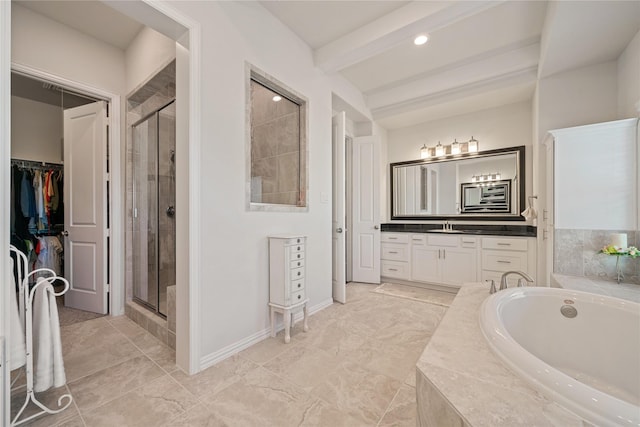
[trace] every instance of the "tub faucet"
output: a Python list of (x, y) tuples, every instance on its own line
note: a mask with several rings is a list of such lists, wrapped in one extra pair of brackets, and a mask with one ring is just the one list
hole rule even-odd
[(508, 285), (507, 284), (507, 276), (511, 275), (512, 274), (519, 275), (529, 283), (533, 283), (534, 281), (530, 276), (523, 272), (519, 271), (508, 271), (504, 273), (503, 273), (501, 277), (499, 290), (507, 289)]

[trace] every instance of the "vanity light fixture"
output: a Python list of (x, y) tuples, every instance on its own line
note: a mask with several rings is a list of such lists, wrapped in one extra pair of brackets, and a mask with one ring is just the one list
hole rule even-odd
[(445, 154), (445, 150), (443, 145), (439, 141), (436, 147), (435, 148), (435, 156), (442, 156)]
[(417, 36), (416, 36), (414, 40), (414, 44), (418, 46), (423, 45), (428, 41), (428, 36), (424, 34), (422, 34)]
[(281, 101), (282, 99), (283, 98), (279, 95), (275, 95), (272, 99), (272, 101), (277, 102)]
[(478, 141), (473, 138), (473, 135), (470, 140), (468, 142), (468, 152), (477, 152), (478, 150)]
[(451, 145), (451, 154), (453, 155), (462, 153), (461, 152), (460, 143), (456, 141), (458, 140), (456, 139), (454, 139), (454, 141)]
[(429, 155), (430, 153), (430, 149), (424, 143), (420, 150), (420, 155), (421, 159), (424, 159), (430, 157)]

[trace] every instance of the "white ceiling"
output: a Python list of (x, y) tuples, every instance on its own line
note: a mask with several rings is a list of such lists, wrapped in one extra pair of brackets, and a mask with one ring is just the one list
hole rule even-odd
[[(393, 129), (531, 99), (538, 79), (560, 72), (616, 59), (640, 29), (640, 0), (624, 1), (393, 1), (261, 1), (259, 2), (312, 48), (317, 66), (329, 73), (339, 73), (363, 92), (375, 120), (383, 127)], [(126, 48), (143, 26), (99, 1), (17, 0), (19, 4), (122, 49)], [(418, 33), (428, 33), (431, 41), (420, 47), (413, 45), (412, 40)]]

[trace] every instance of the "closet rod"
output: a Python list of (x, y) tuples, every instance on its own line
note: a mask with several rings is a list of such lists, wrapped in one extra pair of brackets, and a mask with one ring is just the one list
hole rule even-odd
[(62, 170), (64, 167), (64, 165), (59, 163), (52, 163), (29, 160), (18, 159), (12, 158), (11, 161), (11, 165), (14, 166), (14, 165), (25, 168), (42, 169), (47, 169)]

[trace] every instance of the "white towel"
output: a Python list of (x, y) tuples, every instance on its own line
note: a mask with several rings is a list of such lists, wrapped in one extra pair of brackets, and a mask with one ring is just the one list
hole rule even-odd
[(26, 362), (25, 335), (22, 323), (19, 315), (18, 302), (15, 284), (17, 284), (13, 273), (14, 271), (14, 266), (13, 259), (10, 257), (9, 269), (5, 283), (9, 284), (10, 288), (10, 333), (11, 337), (10, 356), (9, 364), (10, 370), (13, 370), (22, 367)]
[(34, 388), (35, 392), (43, 392), (52, 386), (59, 387), (67, 383), (64, 369), (58, 312), (53, 288), (50, 281), (41, 277), (36, 283), (47, 282), (36, 287), (33, 305), (33, 331), (34, 359), (35, 363), (34, 374), (35, 383)]
[(532, 220), (537, 218), (537, 213), (535, 209), (533, 207), (529, 206), (520, 214), (527, 220)]

